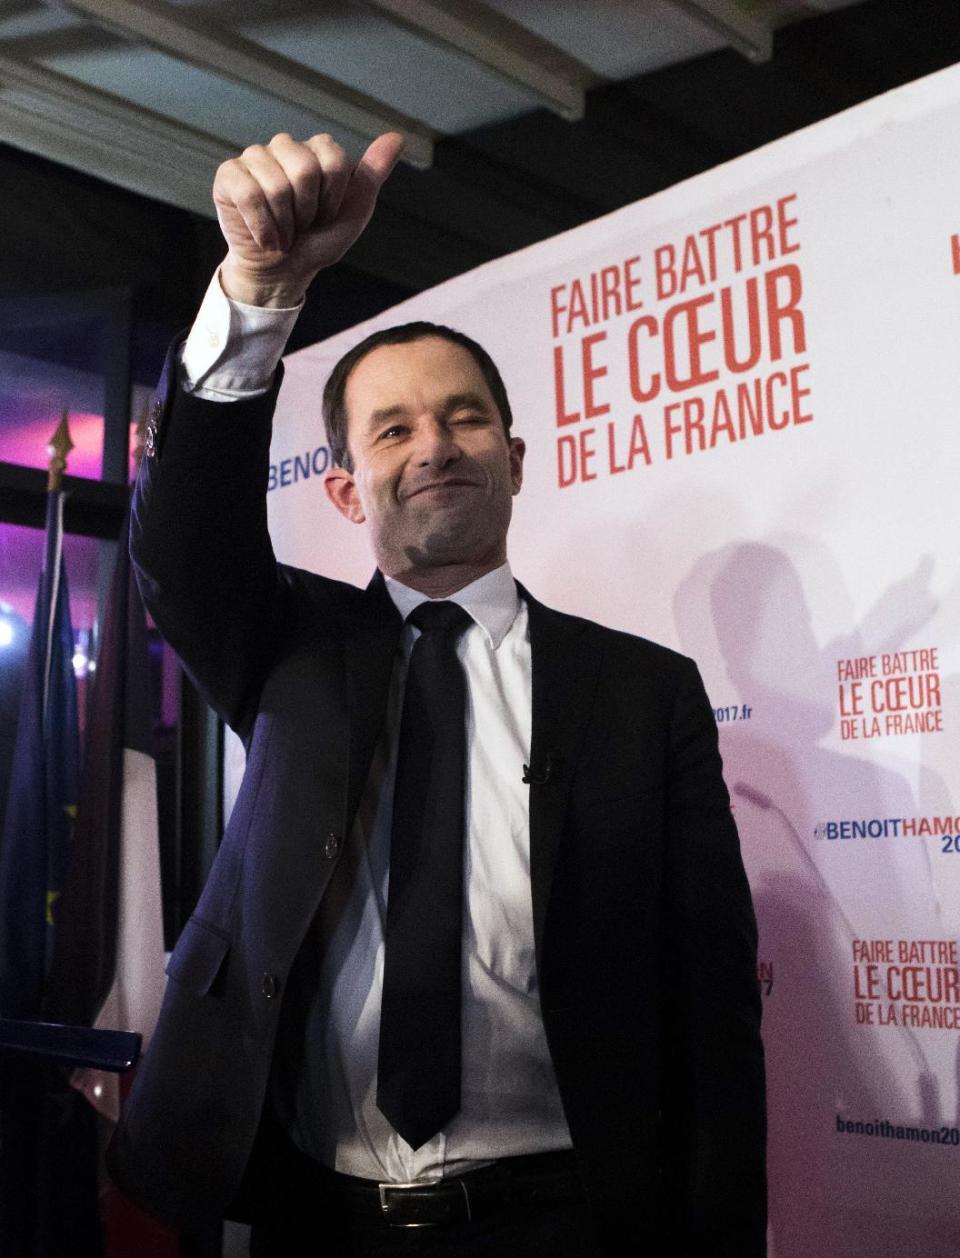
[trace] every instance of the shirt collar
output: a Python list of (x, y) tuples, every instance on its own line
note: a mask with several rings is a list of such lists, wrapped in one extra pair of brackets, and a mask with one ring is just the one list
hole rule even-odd
[[(497, 650), (517, 616), (520, 601), (509, 563), (505, 563), (442, 600), (456, 603), (467, 611), (483, 631), (492, 649)], [(428, 600), (427, 596), (386, 575), (385, 586), (404, 621), (416, 607)]]

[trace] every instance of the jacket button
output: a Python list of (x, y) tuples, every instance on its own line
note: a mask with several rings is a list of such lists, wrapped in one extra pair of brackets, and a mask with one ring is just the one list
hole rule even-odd
[(334, 860), (339, 856), (341, 849), (341, 841), (338, 835), (331, 833), (326, 834), (323, 849), (325, 856), (330, 860)]
[(264, 973), (262, 980), (261, 989), (263, 996), (267, 999), (272, 999), (278, 994), (280, 985), (277, 976)]

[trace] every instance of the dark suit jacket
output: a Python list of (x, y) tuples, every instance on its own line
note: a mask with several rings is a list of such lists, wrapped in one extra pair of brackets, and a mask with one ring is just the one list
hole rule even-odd
[[(650, 642), (549, 609), (524, 592), (529, 609), (533, 675), (532, 765), (553, 764), (548, 782), (530, 787), (530, 830), (533, 921), (544, 1027), (585, 1188), (605, 1227), (629, 1226), (651, 1253), (756, 1258), (764, 1252), (764, 1095), (755, 924), (707, 698), (693, 662)], [(266, 529), (265, 490), (273, 397), (219, 407), (176, 392), (167, 369), (154, 410), (133, 509), (131, 548), (145, 602), (209, 702), (245, 739), (248, 755), (245, 778), (210, 878), (172, 956), (161, 1022), (142, 1065), (108, 1159), (114, 1176), (132, 1198), (172, 1223), (225, 1212), (242, 1182), (264, 1105), (285, 983), (349, 833), (380, 729), (402, 624), (380, 578), (363, 590), (275, 563)]]

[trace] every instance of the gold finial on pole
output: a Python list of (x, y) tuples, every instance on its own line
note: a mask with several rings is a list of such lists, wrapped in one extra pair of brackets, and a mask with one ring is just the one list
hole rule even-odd
[(64, 407), (59, 424), (47, 446), (49, 457), (47, 491), (57, 491), (61, 489), (63, 475), (66, 468), (67, 457), (74, 444), (70, 436), (68, 425), (68, 410)]

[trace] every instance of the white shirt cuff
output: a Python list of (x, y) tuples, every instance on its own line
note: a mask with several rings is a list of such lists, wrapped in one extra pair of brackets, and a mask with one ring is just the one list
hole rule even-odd
[(181, 355), (181, 382), (185, 390), (207, 400), (230, 401), (252, 397), (267, 391), (303, 303), (293, 308), (256, 307), (233, 301), (226, 296), (220, 283), (219, 268), (211, 281)]

